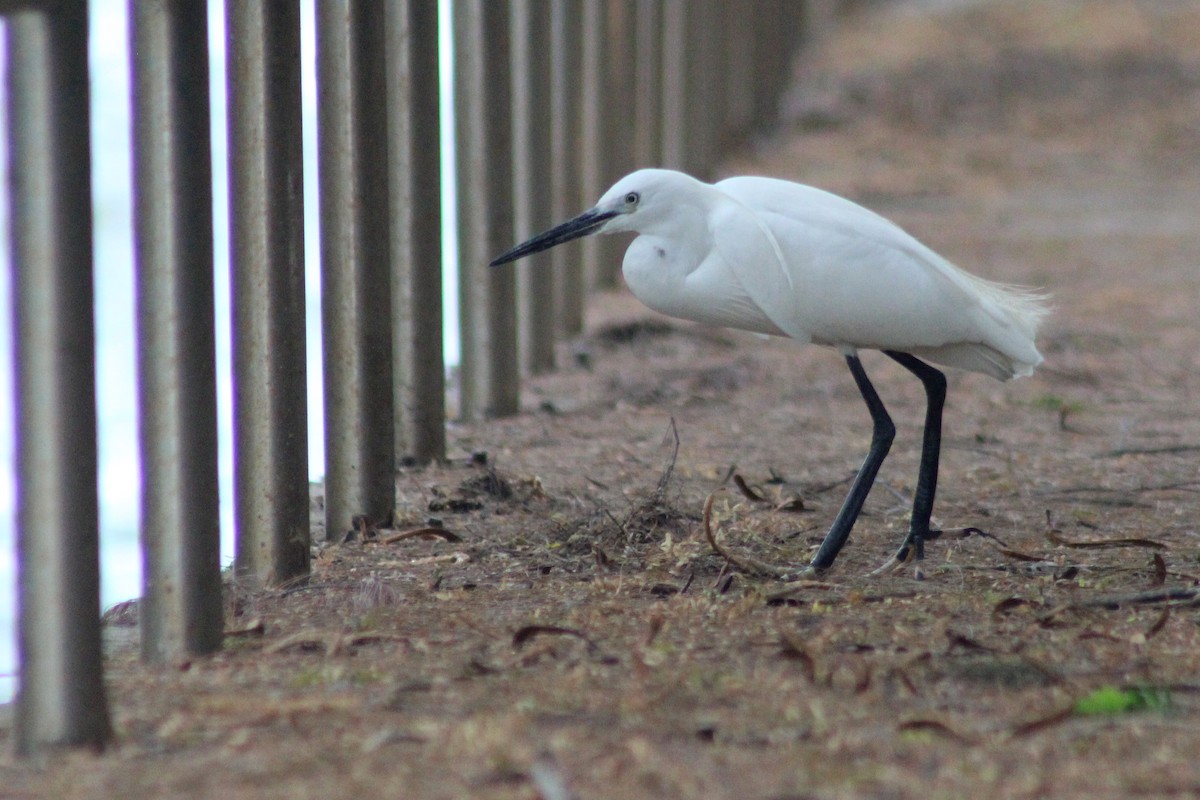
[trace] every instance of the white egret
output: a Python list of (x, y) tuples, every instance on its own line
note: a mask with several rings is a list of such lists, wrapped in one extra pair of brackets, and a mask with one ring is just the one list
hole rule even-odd
[(1024, 289), (987, 281), (962, 271), (890, 221), (849, 200), (810, 186), (764, 177), (734, 177), (711, 185), (674, 170), (644, 169), (626, 176), (609, 189), (594, 208), (516, 247), (492, 261), (493, 267), (591, 233), (638, 232), (624, 257), (623, 274), (632, 292), (648, 307), (674, 317), (834, 347), (844, 356), (873, 420), (873, 436), (868, 455), (810, 567), (816, 571), (830, 567), (846, 540), (894, 438), (895, 427), (859, 361), (859, 349), (879, 349), (922, 380), (927, 398), (922, 455), (908, 534), (894, 560), (922, 559), (924, 542), (941, 533), (929, 528), (937, 481), (946, 380), (928, 361), (1005, 379), (1029, 375), (1042, 360), (1035, 344), (1036, 331), (1047, 309), (1044, 297)]

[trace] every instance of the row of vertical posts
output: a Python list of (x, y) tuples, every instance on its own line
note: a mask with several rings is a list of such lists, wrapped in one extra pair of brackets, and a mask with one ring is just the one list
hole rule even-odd
[[(280, 585), (308, 575), (310, 550), (305, 391), (303, 182), (316, 179), (319, 187), (326, 420), (326, 537), (338, 539), (358, 514), (381, 522), (393, 512), (395, 467), (445, 458), (445, 375), (442, 350), (438, 22), (436, 0), (317, 0), (318, 175), (304, 175), (301, 152), (300, 19), (296, 0), (226, 0), (227, 15), (234, 371), (236, 575), (254, 585)], [(637, 166), (663, 165), (708, 176), (725, 146), (769, 118), (787, 79), (789, 57), (811, 4), (788, 0), (606, 0), (453, 0), (462, 353), (459, 413), (468, 418), (519, 411), (521, 373), (553, 369), (555, 342), (582, 331), (584, 289), (614, 284), (620, 253), (605, 242), (555, 250), (514, 269), (490, 270), (486, 263), (514, 241), (590, 206), (609, 183)], [(23, 754), (61, 743), (100, 746), (111, 736), (101, 674), (86, 0), (0, 2), (8, 18), (8, 110), (16, 362), (20, 665), (15, 744)], [(210, 652), (222, 644), (223, 622), (219, 552), (207, 21), (204, 4), (179, 0), (130, 0), (135, 223), (144, 598), (140, 611), (144, 660), (165, 664)]]
[(769, 123), (789, 77), (791, 55), (820, 7), (832, 7), (837, 1), (757, 0), (733, 3), (714, 0), (455, 0), (454, 32), (459, 191), (461, 363), (459, 414), (466, 418), (505, 415), (519, 409), (521, 374), (544, 372), (555, 367), (555, 343), (583, 332), (583, 299), (588, 289), (616, 285), (623, 243), (603, 237), (586, 238), (576, 247), (557, 248), (504, 270), (489, 270), (488, 260), (529, 235), (585, 210), (619, 177), (640, 167), (663, 166), (710, 178), (722, 153), (756, 127)]

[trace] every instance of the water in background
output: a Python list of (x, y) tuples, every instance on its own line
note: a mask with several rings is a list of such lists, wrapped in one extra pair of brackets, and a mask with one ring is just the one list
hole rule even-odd
[[(102, 596), (103, 607), (140, 594), (141, 562), (137, 536), (140, 497), (136, 401), (131, 387), (136, 385), (132, 247), (132, 222), (127, 3), (123, 0), (90, 0), (90, 51), (96, 278), (97, 401), (98, 405)], [(228, 207), (226, 147), (223, 2), (209, 0), (214, 201), (214, 234), (220, 460), (222, 564), (230, 563), (233, 555)], [(0, 190), (0, 366), (0, 703), (10, 699), (16, 688), (15, 617), (15, 551), (11, 286), (7, 193)], [(314, 0), (302, 0), (302, 45), (304, 116), (309, 443), (310, 476), (319, 477), (324, 471), (323, 409), (320, 328), (319, 237), (317, 224)], [(442, 102), (443, 174), (449, 192), (442, 197), (446, 231), (443, 242), (444, 264), (458, 264), (454, 228), (452, 103)], [(456, 268), (444, 269), (446, 359), (450, 364), (458, 361)], [(443, 96), (449, 91), (451, 51), (447, 24), (442, 24), (441, 76)], [(4, 117), (3, 99), (4, 41), (0, 36), (0, 118)], [(0, 153), (7, 153), (7, 119), (0, 120)], [(0, 158), (0, 186), (7, 185), (7, 158)], [(439, 0), (440, 19), (449, 20), (449, 0)]]

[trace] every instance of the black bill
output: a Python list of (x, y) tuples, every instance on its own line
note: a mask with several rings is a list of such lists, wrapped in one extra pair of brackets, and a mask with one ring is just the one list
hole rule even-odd
[(491, 262), (489, 266), (498, 266), (595, 232), (607, 221), (619, 213), (615, 211), (600, 211), (593, 209), (536, 236), (504, 253)]

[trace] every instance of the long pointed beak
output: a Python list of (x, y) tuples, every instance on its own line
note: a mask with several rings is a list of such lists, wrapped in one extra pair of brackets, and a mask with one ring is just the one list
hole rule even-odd
[(601, 211), (594, 208), (574, 218), (536, 236), (506, 252), (490, 262), (490, 266), (498, 266), (596, 232), (610, 219), (618, 215), (617, 211)]

